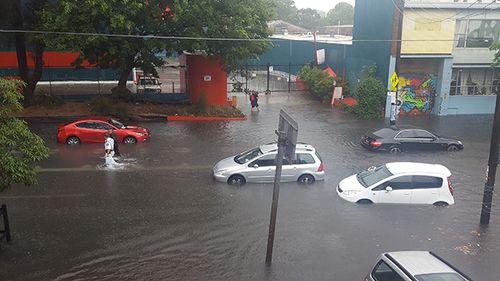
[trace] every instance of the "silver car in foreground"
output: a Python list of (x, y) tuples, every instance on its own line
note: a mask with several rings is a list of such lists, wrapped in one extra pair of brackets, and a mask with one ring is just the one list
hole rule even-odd
[(471, 279), (440, 257), (432, 252), (428, 251), (397, 251), (393, 252), (383, 253), (379, 258), (375, 265), (365, 279), (365, 281), (471, 281)]
[[(247, 182), (273, 182), (276, 170), (275, 161), (278, 147), (276, 143), (272, 143), (260, 146), (231, 157), (219, 161), (213, 168), (213, 175), (215, 180), (235, 185), (241, 185)], [(315, 181), (324, 179), (324, 172), (322, 160), (314, 147), (307, 144), (300, 143), (296, 145), (296, 160), (290, 163), (284, 158), (283, 162), (281, 180), (283, 182), (297, 181), (301, 183), (310, 183)]]

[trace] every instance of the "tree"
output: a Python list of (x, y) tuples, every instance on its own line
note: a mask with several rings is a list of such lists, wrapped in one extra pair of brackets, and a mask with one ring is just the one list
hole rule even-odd
[(308, 8), (306, 9), (300, 9), (298, 12), (298, 25), (308, 28), (313, 28), (318, 27), (322, 25), (321, 18), (321, 17), (317, 10), (316, 10)]
[[(163, 60), (156, 55), (163, 51), (188, 51), (197, 52), (202, 51), (209, 55), (219, 56), (224, 64), (230, 63), (263, 53), (270, 45), (270, 41), (250, 41), (249, 39), (264, 39), (268, 37), (267, 22), (272, 18), (271, 0), (223, 0), (219, 1), (203, 0), (194, 1), (184, 0), (171, 0), (167, 1), (157, 0), (142, 1), (130, 0), (60, 0), (44, 12), (45, 26), (46, 30), (96, 34), (95, 36), (70, 35), (58, 36), (51, 39), (51, 46), (61, 50), (73, 50), (81, 53), (74, 65), (80, 66), (84, 60), (103, 68), (115, 69), (120, 72), (118, 88), (124, 90), (132, 68), (152, 69), (163, 64)], [(206, 40), (206, 38), (240, 38), (249, 41)], [(100, 36), (98, 34), (128, 35), (130, 37)], [(166, 36), (172, 39), (156, 39), (147, 37)], [(179, 37), (190, 37), (184, 41)]]
[(333, 91), (333, 84), (335, 79), (324, 72), (318, 68), (312, 68), (306, 64), (301, 70), (299, 74), (299, 79), (303, 81), (305, 85), (307, 85), (310, 91), (313, 96), (323, 100), (331, 99)]
[(354, 10), (353, 6), (348, 3), (344, 2), (339, 2), (339, 3), (335, 5), (334, 9), (332, 9), (328, 12), (326, 17), (323, 20), (325, 25), (349, 25), (353, 24), (354, 18)]
[(17, 118), (13, 117), (13, 113), (21, 110), (22, 108), (20, 101), (23, 97), (19, 90), (25, 86), (24, 82), (17, 80), (12, 80), (0, 79), (0, 133), (0, 160), (0, 192), (10, 187), (12, 183), (21, 183), (26, 185), (30, 185), (36, 182), (36, 172), (32, 165), (33, 163), (47, 158), (49, 151), (40, 137), (30, 131), (25, 122)]
[[(19, 76), (25, 84), (23, 89), (24, 101), (25, 105), (31, 104), (37, 84), (41, 79), (43, 68), (43, 56), (45, 45), (41, 37), (33, 34), (15, 33), (11, 38), (15, 43), (17, 57)], [(18, 30), (33, 30), (37, 28), (40, 22), (40, 12), (46, 4), (48, 0), (30, 0), (26, 1), (16, 0), (8, 0), (3, 8), (2, 6), (0, 17), (3, 18), (2, 24), (10, 28)], [(28, 55), (32, 56), (34, 61), (34, 67), (30, 73), (28, 62)]]
[(293, 0), (276, 0), (272, 3), (274, 4), (274, 9), (276, 16), (277, 19), (285, 21), (290, 23), (297, 24), (298, 24), (298, 9), (297, 9)]

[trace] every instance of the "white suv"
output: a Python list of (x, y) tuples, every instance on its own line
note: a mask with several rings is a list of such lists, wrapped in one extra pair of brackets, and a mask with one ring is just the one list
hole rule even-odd
[(450, 180), (451, 172), (444, 166), (437, 164), (432, 164), (405, 162), (393, 162), (377, 167), (373, 167), (344, 179), (337, 185), (337, 192), (340, 197), (348, 201), (356, 203), (386, 203), (409, 204), (421, 204), (450, 205), (454, 204), (453, 191)]
[(443, 259), (432, 252), (426, 251), (400, 251), (394, 252), (382, 253), (375, 265), (365, 279), (365, 281), (473, 281), (471, 279)]
[[(219, 161), (213, 168), (213, 176), (215, 180), (228, 183), (234, 185), (241, 185), (247, 182), (274, 182), (276, 167), (275, 161), (278, 147), (276, 143), (270, 143), (249, 150), (228, 158)], [(311, 183), (315, 181), (324, 179), (324, 170), (322, 160), (314, 147), (310, 145), (299, 142), (296, 146), (296, 160), (290, 163), (285, 158), (283, 161), (281, 181), (285, 182), (293, 181), (297, 181), (301, 183)]]

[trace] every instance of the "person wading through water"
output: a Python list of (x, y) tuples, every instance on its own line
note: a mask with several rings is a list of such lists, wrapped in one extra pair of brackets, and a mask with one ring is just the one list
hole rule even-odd
[(118, 157), (122, 156), (121, 155), (119, 151), (119, 144), (118, 139), (115, 133), (114, 134), (114, 130), (109, 130), (108, 132), (113, 140), (114, 142), (113, 151), (114, 149), (114, 156)]
[(251, 111), (252, 109), (252, 112), (255, 107), (257, 111), (260, 111), (258, 104), (258, 92), (254, 91), (251, 95), (250, 93)]

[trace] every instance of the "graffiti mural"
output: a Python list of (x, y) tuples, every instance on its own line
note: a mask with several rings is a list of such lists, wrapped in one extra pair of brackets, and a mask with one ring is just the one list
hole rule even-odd
[(431, 113), (436, 90), (437, 76), (433, 74), (418, 74), (413, 73), (409, 74), (401, 74), (399, 80), (399, 99), (402, 101), (399, 109), (399, 116), (410, 115), (428, 115)]

